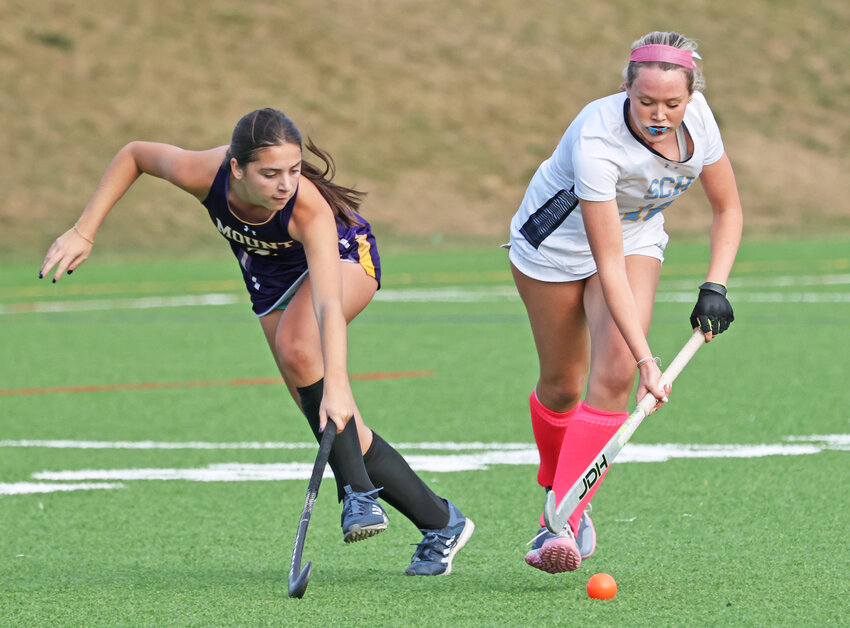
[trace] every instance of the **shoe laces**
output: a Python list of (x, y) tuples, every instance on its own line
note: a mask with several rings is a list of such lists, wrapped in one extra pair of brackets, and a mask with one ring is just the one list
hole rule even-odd
[(444, 558), (444, 551), (447, 546), (447, 541), (451, 539), (452, 535), (447, 535), (438, 530), (430, 530), (425, 533), (421, 542), (410, 545), (416, 545), (417, 549), (414, 553), (414, 561), (430, 561), (436, 559)]
[(376, 498), (372, 495), (376, 495), (382, 488), (377, 488), (367, 492), (355, 492), (347, 493), (344, 497), (344, 509), (349, 513), (356, 516), (362, 515), (371, 512), (371, 508)]
[[(569, 538), (576, 539), (569, 524), (567, 523), (562, 530), (558, 534), (553, 536), (568, 536)], [(538, 539), (543, 536), (547, 534), (552, 534), (547, 527), (544, 526), (539, 533), (528, 542), (527, 545), (531, 545)]]

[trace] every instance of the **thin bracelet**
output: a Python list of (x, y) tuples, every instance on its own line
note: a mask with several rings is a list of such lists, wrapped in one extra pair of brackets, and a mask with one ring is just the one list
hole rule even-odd
[(661, 366), (661, 361), (660, 357), (647, 357), (637, 361), (637, 367), (639, 368), (644, 364), (651, 361), (655, 361), (657, 365)]
[(88, 242), (92, 245), (94, 245), (94, 240), (90, 239), (84, 235), (80, 232), (75, 224), (72, 228), (81, 238)]

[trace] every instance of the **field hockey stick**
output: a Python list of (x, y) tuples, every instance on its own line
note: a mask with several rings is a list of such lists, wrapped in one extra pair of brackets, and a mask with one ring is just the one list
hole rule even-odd
[[(554, 490), (547, 493), (544, 509), (544, 521), (549, 531), (556, 534), (563, 530), (569, 518), (579, 505), (582, 499), (595, 484), (627, 443), (644, 418), (650, 414), (657, 403), (657, 399), (649, 392), (637, 405), (635, 409), (563, 498), (558, 505)], [(672, 383), (701, 346), (705, 343), (704, 333), (697, 329), (660, 377), (661, 388)]]
[(312, 564), (309, 560), (302, 571), (301, 566), (301, 560), (308, 526), (330, 452), (336, 434), (335, 423), (328, 421), (322, 437), (308, 486), (305, 503), (302, 511), (296, 536), (291, 561), (288, 583), (288, 591), (289, 597), (302, 598), (305, 592), (312, 572)]

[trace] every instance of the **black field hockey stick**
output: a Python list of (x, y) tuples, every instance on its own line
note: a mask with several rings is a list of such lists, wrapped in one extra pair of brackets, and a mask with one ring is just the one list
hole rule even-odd
[[(649, 392), (638, 404), (636, 408), (566, 494), (558, 505), (554, 490), (547, 493), (544, 509), (544, 519), (547, 529), (556, 534), (563, 530), (570, 516), (579, 505), (582, 499), (595, 484), (624, 447), (644, 418), (650, 414), (658, 400)], [(662, 387), (672, 383), (701, 346), (705, 343), (704, 333), (698, 328), (661, 376), (660, 383)]]
[(289, 597), (302, 598), (305, 592), (312, 572), (312, 564), (309, 560), (302, 571), (301, 566), (302, 555), (308, 527), (314, 505), (323, 476), (325, 468), (336, 433), (336, 426), (332, 421), (328, 421), (322, 437), (308, 486), (305, 503), (302, 511), (296, 536), (291, 561), (288, 583), (288, 591)]

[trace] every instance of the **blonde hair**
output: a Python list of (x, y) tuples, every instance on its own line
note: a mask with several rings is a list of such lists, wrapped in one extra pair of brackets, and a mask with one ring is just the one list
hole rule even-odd
[[(637, 76), (638, 70), (645, 65), (653, 65), (663, 70), (680, 70), (685, 73), (688, 83), (688, 91), (692, 94), (695, 90), (702, 91), (705, 87), (705, 81), (701, 70), (698, 66), (692, 69), (666, 62), (640, 62), (630, 61), (624, 69), (623, 74), (626, 85), (630, 87)], [(696, 52), (698, 44), (694, 39), (688, 38), (676, 32), (652, 31), (631, 44), (631, 50), (647, 45), (656, 44), (665, 45), (684, 50)]]

